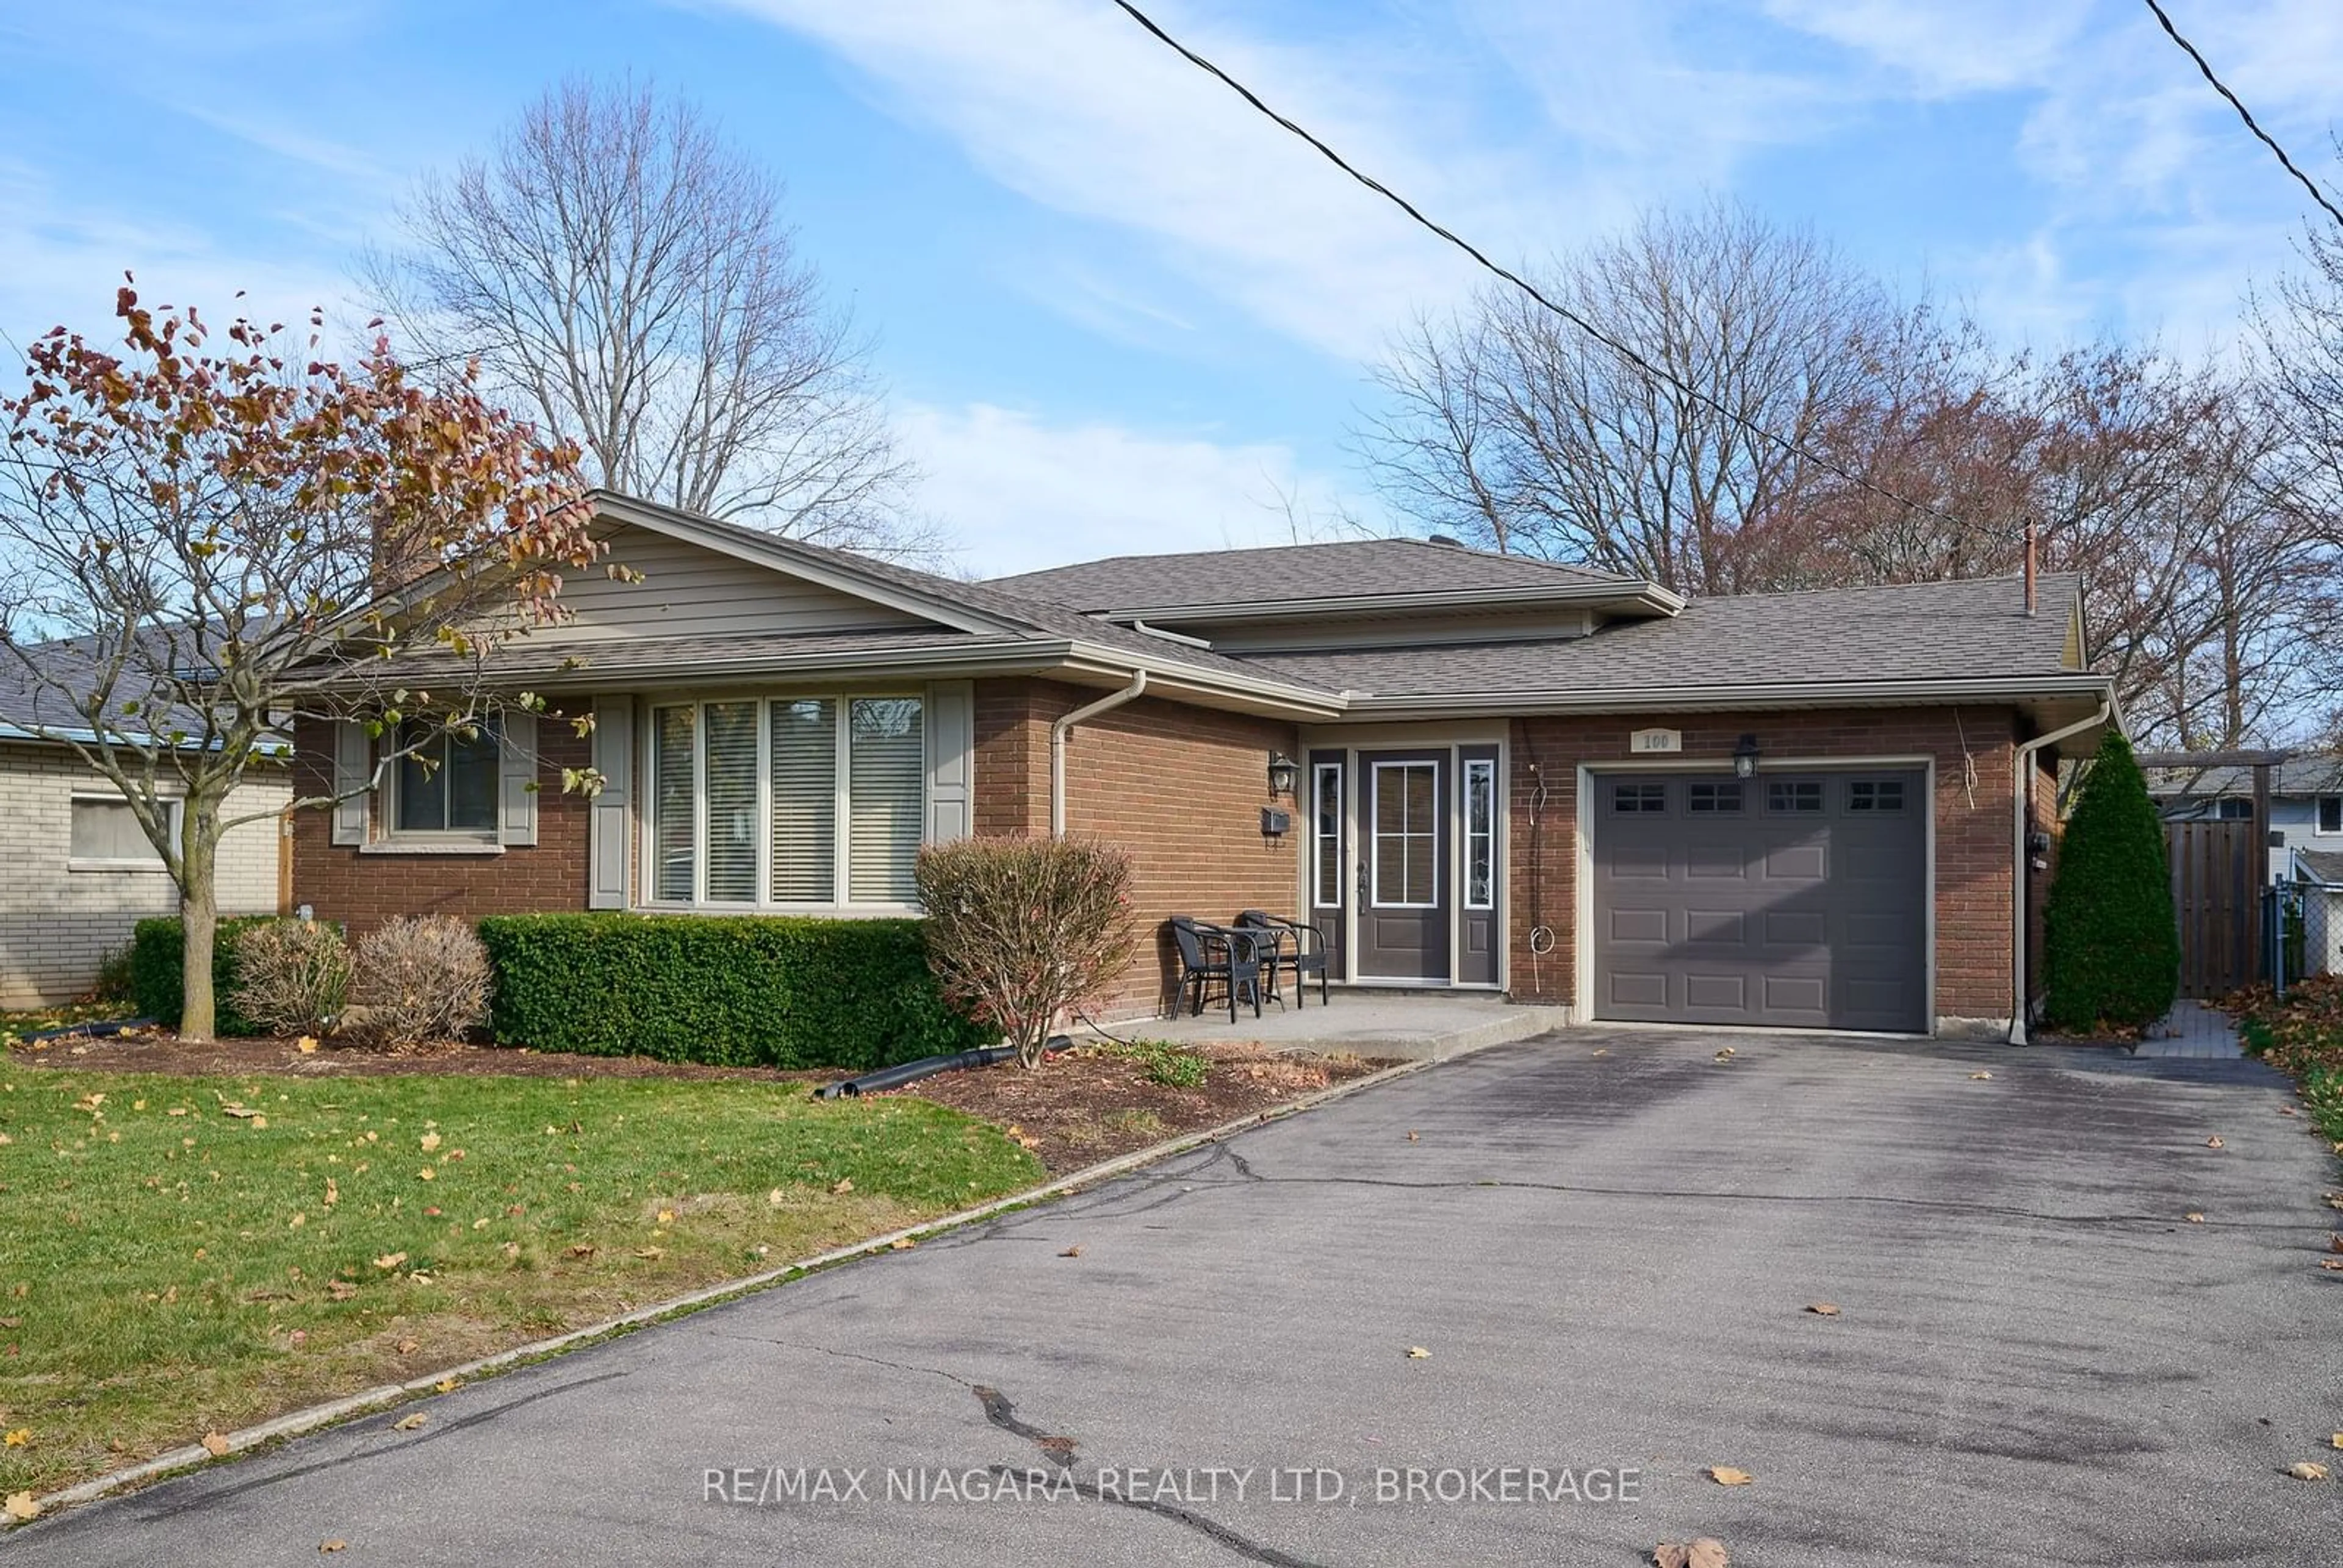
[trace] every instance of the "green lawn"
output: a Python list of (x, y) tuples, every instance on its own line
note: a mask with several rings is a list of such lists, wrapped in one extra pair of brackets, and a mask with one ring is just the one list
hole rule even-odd
[(2304, 1102), (2338, 1153), (2343, 1153), (2343, 976), (2318, 975), (2295, 984), (2282, 1002), (2266, 987), (2256, 988), (2225, 1003), (2237, 1016), (2245, 1047), (2296, 1078)]
[(922, 1101), (814, 1102), (795, 1084), (438, 1076), (207, 1079), (73, 1071), (0, 1058), (0, 1493), (41, 1492), (327, 1397), (424, 1372), (1025, 1187), (1042, 1176), (1035, 1158), (992, 1127)]

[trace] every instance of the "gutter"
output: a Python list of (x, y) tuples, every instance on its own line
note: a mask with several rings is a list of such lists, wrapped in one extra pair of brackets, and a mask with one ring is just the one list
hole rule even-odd
[(1066, 749), (1072, 728), (1137, 699), (1147, 691), (1150, 678), (1146, 669), (1136, 670), (1126, 687), (1056, 719), (1051, 726), (1051, 830), (1052, 838), (1062, 838), (1065, 832), (1066, 803)]
[(1444, 719), (1462, 712), (1543, 714), (1782, 709), (1853, 706), (1924, 706), (1995, 700), (2018, 701), (2068, 697), (2106, 700), (2108, 682), (2105, 676), (2077, 672), (2066, 675), (1812, 682), (1627, 688), (1561, 693), (1515, 689), (1413, 695), (1347, 694), (1347, 714)]
[(2097, 710), (2092, 716), (2040, 737), (2019, 743), (2016, 749), (2013, 797), (2013, 1010), (2007, 1042), (2014, 1045), (2027, 1044), (2028, 980), (2027, 968), (2028, 900), (2023, 896), (2029, 874), (2026, 854), (2027, 808), (2030, 802), (2035, 759), (2041, 750), (2066, 738), (2110, 720), (2115, 713), (2113, 698), (2103, 695)]

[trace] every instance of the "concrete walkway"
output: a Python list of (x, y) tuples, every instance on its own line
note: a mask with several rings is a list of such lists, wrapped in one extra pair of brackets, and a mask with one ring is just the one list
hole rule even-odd
[(2245, 1055), (2236, 1029), (2227, 1014), (2192, 1000), (2181, 1000), (2163, 1021), (2149, 1029), (2134, 1053), (2142, 1058), (2211, 1060), (2238, 1060)]
[(1290, 990), (1287, 1003), (1268, 1002), (1257, 1020), (1249, 1005), (1240, 1006), (1237, 1022), (1231, 1024), (1224, 1006), (1195, 1016), (1139, 1020), (1108, 1027), (1120, 1039), (1167, 1040), (1185, 1044), (1258, 1044), (1273, 1050), (1312, 1055), (1348, 1054), (1369, 1058), (1438, 1060), (1487, 1046), (1527, 1039), (1564, 1026), (1569, 1020), (1566, 1009), (1517, 1004), (1489, 994), (1398, 994), (1353, 989), (1336, 990), (1323, 1007), (1313, 987), (1304, 1006), (1292, 1006)]

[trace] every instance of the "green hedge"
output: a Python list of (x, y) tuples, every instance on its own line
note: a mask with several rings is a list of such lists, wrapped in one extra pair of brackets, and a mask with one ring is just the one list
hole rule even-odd
[[(130, 960), (132, 996), (137, 1013), (176, 1028), (183, 1008), (184, 932), (179, 916), (142, 919), (135, 927)], [(264, 1034), (268, 1032), (238, 1013), (232, 1003), (237, 938), (244, 930), (281, 917), (224, 917), (217, 921), (213, 964), (216, 1033), (223, 1036)]]
[(2149, 1024), (2168, 1011), (2177, 997), (2180, 953), (2163, 827), (2128, 742), (2111, 728), (2082, 783), (2061, 844), (2057, 873), (2045, 907), (2047, 1021), (2056, 1030), (2080, 1033), (2108, 1024), (2131, 1028)]
[(492, 1029), (498, 1043), (596, 1055), (638, 1054), (678, 1062), (862, 1070), (988, 1042), (984, 1030), (945, 1007), (928, 963), (922, 924), (917, 920), (752, 917), (540, 914), (489, 917), (478, 926), (495, 970)]

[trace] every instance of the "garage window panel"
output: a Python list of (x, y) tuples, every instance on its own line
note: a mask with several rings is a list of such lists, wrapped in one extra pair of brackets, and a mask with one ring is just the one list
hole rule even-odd
[(1849, 783), (1848, 809), (1851, 812), (1879, 814), (1901, 812), (1905, 808), (1905, 786), (1901, 780), (1878, 780), (1858, 779)]
[(1693, 815), (1738, 815), (1744, 810), (1744, 788), (1738, 780), (1698, 780), (1688, 785), (1686, 809)]
[(1666, 786), (1663, 783), (1618, 783), (1613, 787), (1613, 808), (1614, 812), (1624, 815), (1663, 815), (1666, 809)]
[(1802, 815), (1819, 814), (1825, 810), (1825, 794), (1823, 783), (1816, 779), (1777, 780), (1769, 781), (1767, 788), (1766, 809), (1769, 813), (1779, 815)]

